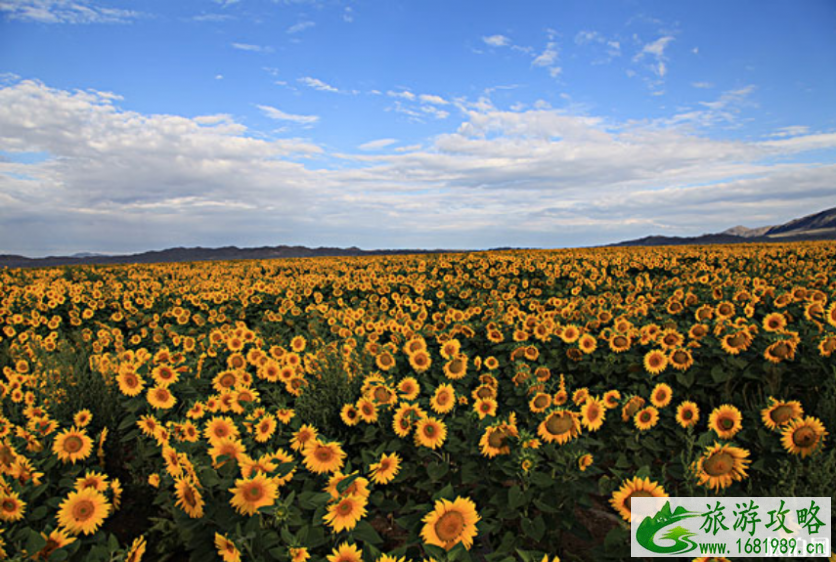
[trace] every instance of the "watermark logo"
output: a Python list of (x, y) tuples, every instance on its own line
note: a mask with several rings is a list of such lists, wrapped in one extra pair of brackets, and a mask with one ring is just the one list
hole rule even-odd
[(831, 497), (798, 497), (792, 498), (752, 497), (699, 498), (634, 497), (631, 501), (632, 522), (631, 527), (631, 556), (636, 557), (675, 556), (735, 556), (790, 557), (831, 556)]

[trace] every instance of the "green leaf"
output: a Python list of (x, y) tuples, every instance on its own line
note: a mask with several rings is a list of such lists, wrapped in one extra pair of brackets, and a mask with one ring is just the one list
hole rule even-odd
[(374, 528), (366, 521), (360, 521), (352, 532), (352, 534), (355, 538), (367, 543), (374, 545), (379, 545), (383, 543), (383, 540)]
[(693, 384), (695, 380), (695, 370), (689, 370), (685, 372), (677, 372), (675, 376), (677, 381), (686, 388), (690, 388)]
[(443, 498), (444, 499), (453, 500), (454, 492), (453, 488), (451, 484), (447, 484), (446, 486), (439, 491), (433, 495), (433, 500), (436, 501)]
[(337, 491), (341, 496), (358, 477), (360, 477), (360, 473), (356, 472), (340, 481), (337, 485)]
[(26, 548), (27, 552), (34, 553), (40, 551), (47, 544), (47, 540), (37, 531), (33, 529), (29, 529), (29, 533), (26, 542)]
[(545, 532), (545, 522), (541, 516), (537, 516), (533, 521), (525, 517), (522, 518), (522, 528), (524, 533), (533, 540), (539, 542), (542, 538)]
[(434, 483), (440, 480), (447, 474), (449, 470), (449, 466), (445, 463), (436, 461), (431, 463), (427, 467), (427, 473), (430, 478)]
[(725, 382), (729, 380), (733, 377), (733, 373), (728, 368), (721, 365), (715, 365), (711, 370), (711, 375), (714, 382), (719, 384)]
[(513, 510), (518, 508), (522, 506), (526, 503), (526, 498), (524, 493), (518, 485), (515, 485), (508, 489), (508, 508)]

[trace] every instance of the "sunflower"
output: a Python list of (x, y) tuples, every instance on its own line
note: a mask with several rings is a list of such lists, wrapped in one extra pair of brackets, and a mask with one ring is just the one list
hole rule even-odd
[(659, 333), (656, 340), (662, 348), (664, 350), (668, 351), (679, 347), (684, 342), (684, 338), (676, 329), (666, 329)]
[(175, 505), (184, 510), (191, 518), (198, 519), (203, 518), (203, 508), (205, 503), (197, 487), (187, 478), (182, 477), (175, 479), (175, 490), (177, 498)]
[(359, 398), (355, 405), (358, 412), (360, 419), (367, 423), (373, 423), (377, 421), (378, 417), (377, 405), (372, 401), (366, 398)]
[(339, 546), (334, 548), (331, 554), (327, 556), (328, 562), (363, 562), (362, 552), (356, 545), (343, 542)]
[(659, 416), (658, 410), (653, 406), (647, 406), (636, 413), (634, 417), (634, 423), (637, 429), (644, 431), (648, 430), (655, 426), (658, 422)]
[(497, 401), (492, 398), (474, 400), (473, 409), (476, 412), (480, 419), (483, 419), (487, 416), (495, 416), (497, 411), (498, 405)]
[(661, 485), (654, 481), (652, 482), (647, 478), (634, 477), (630, 480), (624, 481), (619, 489), (613, 493), (610, 503), (613, 507), (625, 521), (631, 522), (631, 499), (639, 497), (668, 497), (667, 493)]
[(92, 488), (97, 491), (102, 492), (106, 491), (108, 488), (108, 476), (95, 471), (87, 471), (84, 477), (80, 477), (76, 479), (75, 486), (75, 490), (82, 490), (88, 488)]
[(342, 421), (348, 426), (354, 426), (358, 424), (360, 420), (360, 413), (354, 405), (350, 404), (344, 404), (340, 412), (340, 416)]
[(250, 478), (238, 479), (235, 482), (236, 486), (228, 490), (233, 494), (230, 504), (242, 515), (254, 515), (261, 507), (273, 505), (278, 495), (278, 487), (275, 481), (259, 472), (254, 476)]
[(306, 547), (289, 547), (289, 554), (291, 562), (306, 562), (310, 558), (310, 554)]
[(458, 497), (453, 501), (442, 499), (436, 501), (433, 510), (422, 519), (424, 523), (421, 534), (424, 543), (441, 547), (448, 551), (453, 548), (456, 544), (461, 543), (469, 551), (477, 534), (476, 523), (481, 519), (476, 509), (474, 502), (468, 498)]
[(400, 393), (402, 398), (406, 400), (415, 400), (418, 396), (420, 392), (420, 386), (417, 380), (413, 377), (406, 377), (398, 383), (397, 388)]
[(433, 362), (426, 350), (420, 349), (409, 356), (409, 363), (416, 372), (422, 373), (428, 370)]
[[(369, 481), (365, 478), (360, 476), (354, 477), (357, 473), (355, 472), (348, 475), (338, 472), (329, 477), (328, 485), (324, 488), (324, 492), (328, 492), (333, 500), (337, 500), (342, 497), (349, 495), (353, 495), (365, 499), (371, 494), (368, 487)], [(355, 478), (340, 492), (340, 484), (351, 476)]]
[(650, 400), (653, 405), (658, 408), (664, 408), (671, 402), (672, 396), (672, 390), (670, 386), (665, 383), (658, 383), (652, 391)]
[(91, 438), (81, 429), (73, 427), (62, 432), (57, 435), (53, 444), (53, 451), (60, 460), (65, 463), (70, 462), (74, 464), (79, 460), (83, 460), (89, 457), (93, 449), (93, 443)]
[(728, 440), (733, 438), (742, 428), (742, 415), (739, 409), (732, 405), (725, 404), (714, 409), (710, 415), (708, 422), (709, 428), (713, 430), (720, 439)]
[(126, 396), (133, 397), (138, 395), (142, 392), (145, 383), (141, 376), (134, 371), (132, 366), (125, 366), (121, 367), (117, 376), (117, 382), (121, 393)]
[(147, 395), (147, 401), (153, 408), (160, 409), (170, 409), (176, 404), (176, 398), (167, 386), (155, 386), (148, 390)]
[(111, 507), (104, 495), (90, 487), (84, 490), (71, 492), (61, 504), (57, 517), (59, 525), (71, 533), (76, 535), (81, 533), (91, 534), (97, 531), (109, 514)]
[(631, 344), (631, 340), (629, 336), (617, 333), (612, 335), (609, 339), (609, 346), (611, 350), (615, 353), (621, 353), (626, 351), (630, 349)]
[(529, 402), (529, 408), (531, 412), (536, 413), (541, 413), (550, 407), (552, 403), (552, 399), (551, 395), (543, 392), (538, 392), (531, 399)]
[(561, 446), (579, 435), (581, 431), (581, 424), (577, 413), (561, 409), (554, 410), (539, 424), (537, 432), (539, 436), (548, 443), (558, 442)]
[(447, 436), (447, 428), (443, 421), (428, 416), (420, 419), (417, 421), (415, 433), (415, 441), (416, 445), (436, 449), (442, 446)]
[(391, 405), (397, 401), (397, 397), (393, 389), (384, 384), (377, 384), (370, 389), (371, 400), (377, 405)]
[(4, 491), (0, 491), (0, 520), (7, 522), (14, 522), (23, 518), (27, 504), (20, 499), (18, 494), (10, 489)]
[(597, 346), (597, 342), (594, 336), (587, 334), (583, 334), (578, 341), (578, 347), (583, 353), (588, 355), (592, 353), (596, 350)]
[(669, 363), (672, 368), (679, 371), (685, 371), (693, 365), (694, 361), (690, 351), (686, 349), (676, 349), (671, 351), (668, 360)]
[(179, 378), (180, 373), (168, 365), (159, 365), (154, 367), (151, 374), (154, 380), (158, 386), (168, 386), (174, 383), (176, 383)]
[(370, 464), (369, 471), (371, 480), (376, 484), (386, 484), (394, 480), (400, 469), (401, 463), (401, 457), (396, 453), (382, 455), (379, 462)]
[(146, 548), (146, 540), (144, 536), (140, 536), (135, 538), (125, 557), (124, 562), (141, 562), (143, 556), (144, 556)]
[(255, 440), (260, 443), (266, 443), (274, 433), (277, 426), (276, 418), (271, 414), (266, 414), (255, 426)]
[(234, 543), (224, 535), (215, 532), (215, 546), (220, 557), (222, 558), (223, 562), (241, 562), (241, 554)]
[(787, 325), (787, 319), (782, 313), (774, 312), (767, 315), (763, 320), (762, 325), (765, 331), (770, 332), (781, 332)]
[(788, 424), (795, 419), (800, 418), (804, 415), (804, 411), (800, 402), (796, 401), (779, 401), (770, 396), (769, 400), (770, 404), (761, 411), (761, 418), (765, 426), (771, 430), (776, 430)]
[(621, 399), (621, 393), (617, 390), (611, 390), (604, 393), (603, 398), (603, 403), (607, 409), (612, 409), (617, 408), (619, 404)]
[(745, 330), (725, 335), (721, 340), (721, 348), (727, 353), (731, 355), (737, 355), (746, 350), (749, 346), (751, 344), (752, 338), (748, 331)]
[(317, 439), (308, 443), (303, 450), (304, 463), (306, 468), (310, 471), (317, 474), (332, 473), (342, 469), (346, 455), (338, 442), (325, 443)]
[[(246, 447), (236, 438), (227, 437), (216, 441), (210, 448), (208, 452), (213, 460), (213, 465), (217, 468), (224, 465), (231, 460), (239, 462), (245, 458), (246, 454)], [(227, 457), (222, 461), (221, 457)]]
[(645, 370), (652, 375), (655, 375), (659, 374), (665, 370), (668, 364), (668, 359), (664, 352), (655, 348), (645, 354), (643, 362)]
[(213, 445), (224, 439), (236, 439), (240, 437), (240, 433), (232, 418), (225, 416), (216, 416), (206, 422), (203, 434), (210, 444)]
[(686, 429), (695, 425), (699, 419), (699, 409), (696, 403), (689, 401), (684, 401), (677, 406), (676, 421), (682, 428)]
[(581, 422), (584, 427), (590, 431), (597, 431), (602, 427), (606, 414), (606, 408), (602, 400), (598, 398), (588, 398), (580, 410), (581, 418)]
[(782, 431), (782, 445), (789, 453), (797, 455), (800, 454), (802, 458), (806, 457), (814, 452), (822, 446), (828, 433), (820, 420), (814, 417), (809, 416), (804, 418), (797, 418), (792, 420)]
[(822, 357), (830, 357), (836, 350), (836, 336), (828, 336), (823, 338), (819, 343), (818, 348), (819, 352)]
[(317, 429), (313, 426), (308, 424), (304, 424), (294, 433), (290, 443), (291, 448), (295, 451), (302, 451), (308, 443), (317, 439), (318, 435)]
[(486, 428), (486, 429), (479, 442), (481, 454), (489, 458), (493, 458), (499, 455), (510, 453), (509, 438), (518, 436), (516, 428), (505, 424), (500, 425)]
[(327, 513), (323, 516), (323, 520), (336, 532), (340, 532), (344, 530), (352, 530), (356, 525), (367, 513), (366, 508), (367, 501), (362, 495), (348, 494), (328, 506)]
[(696, 463), (693, 470), (698, 479), (698, 484), (707, 486), (717, 492), (728, 487), (735, 481), (740, 481), (747, 476), (746, 470), (751, 461), (747, 459), (750, 451), (727, 444), (721, 445), (715, 442), (714, 446), (705, 448), (706, 450)]
[(447, 362), (445, 364), (443, 368), (443, 372), (448, 379), (457, 380), (464, 378), (466, 374), (468, 357), (463, 354), (458, 354)]
[(88, 408), (80, 410), (74, 415), (73, 422), (74, 425), (79, 428), (84, 428), (89, 424), (92, 419), (92, 415)]
[(766, 348), (763, 355), (766, 360), (776, 364), (786, 360), (794, 360), (797, 345), (793, 340), (789, 339), (787, 340), (780, 340), (773, 343)]
[(396, 363), (395, 359), (392, 354), (387, 351), (384, 351), (376, 356), (375, 360), (377, 367), (383, 371), (388, 371), (395, 367)]
[(45, 539), (46, 543), (33, 557), (34, 560), (46, 560), (58, 549), (69, 545), (77, 540), (75, 537), (71, 537), (62, 529), (55, 529), (48, 535), (42, 532), (41, 536)]
[(306, 346), (306, 341), (304, 337), (300, 335), (298, 335), (291, 339), (291, 347), (292, 351), (296, 353), (300, 353), (305, 350)]
[(579, 339), (581, 333), (580, 330), (577, 326), (573, 324), (569, 324), (562, 329), (558, 335), (562, 339), (564, 343), (573, 343)]
[(588, 467), (592, 465), (593, 461), (593, 456), (588, 453), (582, 455), (578, 460), (578, 466), (580, 471), (585, 471)]

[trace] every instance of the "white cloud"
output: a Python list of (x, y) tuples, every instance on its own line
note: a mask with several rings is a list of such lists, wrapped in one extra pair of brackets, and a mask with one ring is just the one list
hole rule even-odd
[(365, 142), (357, 147), (361, 150), (368, 151), (372, 151), (381, 149), (389, 146), (398, 142), (397, 139), (387, 138)]
[(699, 82), (695, 82), (691, 83), (691, 86), (695, 88), (704, 89), (710, 89), (714, 87), (714, 84), (713, 84), (709, 82), (701, 81), (697, 81)]
[(236, 49), (245, 51), (263, 53), (269, 53), (273, 51), (272, 47), (252, 44), (234, 42), (230, 45)]
[(0, 0), (0, 13), (5, 13), (9, 19), (42, 23), (55, 24), (63, 23), (70, 24), (120, 23), (128, 23), (141, 16), (137, 11), (103, 7), (88, 0)]
[[(776, 223), (832, 205), (836, 164), (791, 163), (785, 156), (836, 147), (836, 133), (789, 126), (757, 141), (713, 139), (711, 125), (724, 126), (723, 113), (733, 116), (746, 107), (753, 88), (741, 88), (707, 101), (689, 117), (681, 114), (649, 122), (626, 122), (557, 110), (538, 103), (539, 109), (501, 111), (486, 97), (453, 101), (462, 114), (448, 117), (446, 132), (412, 145), (394, 148), (394, 139), (375, 139), (363, 145), (368, 152), (351, 155), (328, 153), (309, 140), (270, 137), (249, 129), (231, 115), (182, 116), (144, 114), (123, 109), (117, 96), (88, 91), (62, 91), (31, 80), (0, 87), (0, 149), (11, 154), (46, 153), (45, 161), (0, 161), (0, 253), (100, 251), (121, 252), (185, 245), (222, 246), (293, 244), (377, 247), (424, 247), (473, 248), (508, 245), (553, 247), (604, 243), (656, 233), (686, 235), (721, 230), (742, 222), (751, 226)], [(302, 125), (314, 123), (317, 116), (293, 115), (267, 105), (259, 108), (272, 117)], [(391, 100), (423, 118), (432, 118), (421, 107), (446, 107), (422, 103), (418, 94), (413, 101), (400, 97)]]
[(436, 95), (426, 94), (421, 94), (419, 97), (422, 102), (431, 104), (440, 105), (447, 105), (450, 103), (440, 96)]
[(193, 21), (200, 22), (220, 22), (229, 21), (235, 18), (228, 14), (208, 13), (210, 14), (202, 14), (194, 16), (190, 19)]
[(665, 35), (652, 42), (644, 44), (641, 50), (632, 59), (634, 63), (640, 62), (647, 58), (653, 59), (645, 65), (656, 78), (647, 80), (648, 85), (651, 89), (655, 89), (663, 82), (668, 70), (667, 62), (668, 58), (665, 54), (665, 50), (674, 39), (672, 35)]
[(290, 114), (271, 106), (265, 105), (257, 105), (258, 108), (268, 117), (275, 120), (283, 120), (305, 125), (310, 125), (319, 121), (319, 116), (313, 115), (302, 115)]
[(304, 31), (313, 27), (316, 25), (314, 21), (304, 20), (306, 21), (301, 21), (288, 28), (286, 31), (289, 34), (295, 34)]
[(415, 100), (416, 95), (409, 91), (410, 90), (394, 91), (391, 90), (387, 92), (387, 96), (401, 98), (411, 101)]
[(810, 130), (808, 126), (789, 126), (780, 128), (768, 136), (773, 137), (788, 137), (793, 136), (804, 135), (808, 134)]
[(482, 39), (484, 43), (491, 46), (496, 47), (508, 46), (511, 42), (509, 38), (505, 36), (500, 34), (488, 36), (483, 36)]
[(667, 47), (674, 39), (672, 36), (663, 36), (653, 42), (645, 44), (640, 52), (634, 57), (634, 61), (637, 61), (647, 55), (651, 55), (660, 60), (664, 56), (664, 52)]
[(335, 93), (339, 93), (341, 91), (339, 89), (328, 84), (318, 79), (310, 77), (304, 77), (297, 80), (300, 82), (311, 88), (321, 91), (331, 92)]
[(546, 67), (553, 65), (559, 55), (556, 49), (556, 43), (552, 42), (549, 42), (543, 52), (534, 59), (532, 63), (533, 66)]

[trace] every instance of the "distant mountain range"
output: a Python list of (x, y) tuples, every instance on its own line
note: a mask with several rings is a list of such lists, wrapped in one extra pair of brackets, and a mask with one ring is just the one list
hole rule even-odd
[(214, 248), (195, 247), (189, 248), (182, 247), (125, 255), (109, 255), (93, 253), (78, 253), (71, 256), (52, 256), (41, 258), (30, 258), (18, 255), (0, 254), (0, 267), (45, 267), (69, 265), (102, 264), (161, 263), (258, 259), (359, 256), (445, 253), (458, 251), (437, 249), (433, 250), (363, 250), (356, 247), (342, 248), (324, 247), (310, 248), (303, 246), (289, 246), (281, 245), (272, 247), (240, 248), (233, 246)]
[(692, 237), (676, 237), (655, 235), (633, 240), (623, 241), (612, 246), (648, 246), (722, 244), (783, 242), (813, 240), (836, 240), (836, 207), (821, 212), (790, 221), (780, 225), (749, 228), (742, 226), (736, 226), (719, 233), (708, 234)]
[[(451, 253), (468, 251), (443, 249), (425, 250), (418, 249), (396, 250), (365, 250), (355, 247), (348, 248), (291, 246), (281, 245), (272, 247), (242, 248), (231, 246), (218, 248), (180, 247), (127, 255), (112, 255), (84, 252), (68, 256), (53, 256), (42, 258), (30, 258), (18, 255), (0, 254), (0, 267), (44, 267), (68, 265), (101, 264), (160, 263), (257, 259), (330, 257)], [(719, 233), (690, 237), (650, 236), (618, 243), (611, 246), (646, 246), (753, 243), (813, 240), (836, 240), (836, 207), (818, 213), (793, 220), (781, 225), (752, 228), (736, 226)], [(518, 248), (502, 247), (485, 251), (513, 250)]]

